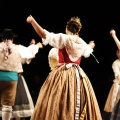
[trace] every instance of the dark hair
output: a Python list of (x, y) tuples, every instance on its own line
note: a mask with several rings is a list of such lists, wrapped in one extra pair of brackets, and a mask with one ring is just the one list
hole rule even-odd
[(0, 35), (1, 38), (9, 39), (14, 38), (18, 37), (17, 36), (17, 34), (14, 34), (12, 29), (7, 29), (9, 28), (5, 29), (4, 29), (2, 33)]
[(81, 19), (77, 17), (73, 17), (67, 22), (67, 26), (66, 26), (68, 30), (74, 34), (77, 33), (78, 34), (82, 27), (82, 25), (80, 20)]

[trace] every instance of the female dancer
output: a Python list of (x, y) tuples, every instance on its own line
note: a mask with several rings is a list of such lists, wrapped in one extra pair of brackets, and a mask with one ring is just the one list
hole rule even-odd
[(73, 17), (67, 22), (66, 29), (66, 34), (60, 33), (56, 34), (52, 32), (50, 32), (42, 28), (31, 15), (27, 17), (27, 22), (31, 24), (37, 33), (42, 39), (44, 45), (48, 44), (58, 49), (58, 56), (59, 62), (57, 67), (56, 67), (50, 72), (40, 90), (40, 91), (31, 120), (102, 120), (101, 114), (95, 94), (89, 79), (85, 73), (80, 66), (81, 57), (83, 56), (87, 58), (92, 53), (95, 46), (94, 42), (92, 40), (88, 45), (80, 36), (79, 38), (79, 33), (82, 27), (80, 19), (77, 17)]
[(120, 119), (119, 113), (120, 114), (119, 108), (120, 104), (119, 98), (120, 100), (120, 42), (117, 36), (116, 35), (116, 31), (113, 29), (111, 29), (110, 32), (110, 34), (115, 42), (118, 48), (117, 52), (116, 50), (116, 55), (118, 59), (117, 59), (113, 62), (112, 67), (114, 74), (115, 78), (113, 82), (113, 84), (108, 95), (105, 105), (104, 110), (102, 115), (103, 119), (104, 120), (116, 120)]
[(117, 49), (116, 54), (118, 58), (119, 59), (117, 59), (113, 62), (112, 67), (114, 73), (115, 79), (114, 78), (113, 83), (107, 98), (104, 109), (102, 117), (103, 117), (103, 120), (115, 120), (120, 119), (120, 115), (119, 117), (120, 112), (119, 109), (120, 103), (119, 98), (120, 100), (120, 50), (118, 50)]

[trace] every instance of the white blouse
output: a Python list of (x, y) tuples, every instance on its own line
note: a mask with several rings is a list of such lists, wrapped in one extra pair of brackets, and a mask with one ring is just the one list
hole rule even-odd
[(114, 73), (115, 79), (119, 74), (120, 76), (120, 60), (118, 59), (114, 61), (112, 65), (112, 68)]
[(28, 65), (31, 61), (30, 57), (31, 58), (34, 58), (36, 54), (36, 52), (37, 54), (39, 49), (38, 45), (31, 44), (30, 46), (26, 47), (22, 45), (19, 45), (19, 49), (18, 49), (22, 59), (22, 63), (27, 63)]
[(45, 30), (46, 34), (46, 39), (42, 39), (44, 45), (47, 45), (48, 44), (56, 48), (61, 49), (65, 47), (71, 61), (76, 61), (79, 57), (83, 56), (85, 57), (89, 57), (90, 55), (93, 51), (93, 50), (82, 38), (74, 36), (75, 35), (68, 35), (61, 33), (56, 34), (52, 32), (47, 32), (49, 31)]

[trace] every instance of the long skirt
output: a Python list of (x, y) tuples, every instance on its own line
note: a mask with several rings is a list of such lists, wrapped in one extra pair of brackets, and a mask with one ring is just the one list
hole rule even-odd
[[(18, 117), (22, 118), (22, 117), (26, 118), (24, 117), (31, 117), (31, 114), (32, 116), (34, 110), (34, 106), (32, 98), (29, 91), (28, 87), (24, 78), (22, 75), (19, 75), (19, 79), (18, 82), (16, 95), (15, 104), (13, 107), (13, 111), (12, 118), (16, 118)], [(1, 105), (0, 108), (0, 116), (2, 116), (1, 113)]]
[(119, 110), (120, 106), (120, 81), (115, 79), (113, 82), (112, 86), (108, 95), (105, 105), (102, 116), (103, 120), (120, 120), (120, 108)]
[(88, 77), (80, 67), (79, 65), (71, 65), (73, 66), (62, 65), (52, 70), (47, 77), (40, 90), (39, 94), (31, 120), (102, 120), (101, 114), (100, 111), (96, 97), (93, 89)]

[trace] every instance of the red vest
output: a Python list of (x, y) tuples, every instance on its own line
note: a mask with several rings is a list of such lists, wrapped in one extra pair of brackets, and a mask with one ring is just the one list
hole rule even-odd
[(58, 52), (59, 58), (59, 63), (71, 63), (80, 64), (81, 60), (81, 56), (77, 61), (72, 62), (74, 61), (71, 61), (67, 53), (65, 48), (61, 49), (60, 48)]

